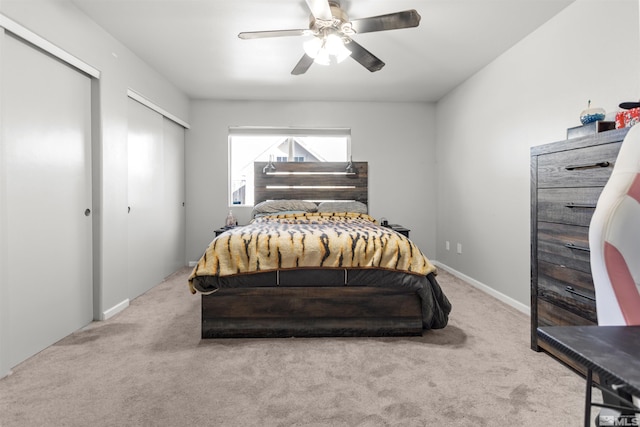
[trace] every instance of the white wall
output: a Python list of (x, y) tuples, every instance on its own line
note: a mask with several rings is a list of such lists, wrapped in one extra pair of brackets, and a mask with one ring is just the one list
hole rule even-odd
[[(529, 149), (533, 146), (565, 139), (567, 128), (580, 125), (578, 117), (588, 100), (614, 114), (620, 101), (638, 100), (640, 77), (639, 21), (638, 0), (578, 0), (521, 42), (443, 98), (437, 105), (437, 164), (438, 178), (437, 243), (436, 260), (527, 306), (530, 302), (530, 182)], [(455, 251), (457, 242), (462, 243), (463, 253), (458, 255)], [(451, 241), (451, 251), (445, 249), (445, 240)]]
[(94, 214), (98, 217), (100, 241), (95, 249), (98, 291), (97, 315), (129, 298), (127, 270), (127, 89), (133, 89), (167, 111), (183, 120), (187, 120), (189, 100), (185, 95), (92, 21), (67, 0), (1, 0), (0, 12), (35, 33), (99, 70), (102, 74), (99, 83), (99, 114), (100, 126), (97, 133), (101, 139), (97, 144), (99, 162), (94, 174), (98, 184), (94, 190)]
[[(369, 161), (369, 188), (370, 214), (376, 218), (385, 217), (392, 222), (400, 223), (411, 229), (410, 236), (428, 257), (432, 257), (435, 251), (435, 206), (436, 182), (434, 148), (435, 144), (435, 107), (425, 103), (361, 103), (193, 101), (191, 105), (190, 119), (192, 127), (187, 133), (186, 153), (187, 173), (187, 260), (197, 261), (213, 237), (213, 230), (223, 225), (228, 209), (227, 183), (228, 175), (228, 126), (325, 127), (349, 127), (352, 132), (352, 151), (353, 161)], [(241, 223), (249, 219), (250, 209), (234, 207), (234, 212)]]

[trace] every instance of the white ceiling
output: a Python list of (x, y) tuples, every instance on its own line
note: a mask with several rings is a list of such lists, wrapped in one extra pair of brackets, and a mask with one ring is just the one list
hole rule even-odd
[(575, 0), (342, 0), (342, 6), (352, 19), (367, 17), (415, 8), (422, 17), (420, 27), (356, 35), (354, 39), (387, 64), (382, 70), (372, 73), (351, 59), (337, 65), (325, 66), (314, 64), (305, 75), (294, 76), (289, 73), (303, 54), (302, 43), (307, 37), (295, 37), (241, 40), (236, 35), (243, 31), (308, 28), (309, 12), (304, 0), (71, 0), (84, 12), (146, 62), (192, 98), (221, 99), (377, 101), (435, 101), (479, 70)]

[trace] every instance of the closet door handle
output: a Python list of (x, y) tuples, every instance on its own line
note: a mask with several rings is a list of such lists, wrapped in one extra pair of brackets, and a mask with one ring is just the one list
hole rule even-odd
[(565, 207), (570, 208), (580, 208), (595, 209), (597, 205), (593, 204), (583, 203), (576, 203), (570, 202), (565, 204)]
[(564, 289), (568, 292), (586, 299), (593, 301), (595, 301), (595, 298), (577, 291), (572, 287), (570, 286), (568, 286)]
[(601, 161), (603, 162), (600, 162), (588, 164), (570, 165), (565, 167), (566, 170), (570, 171), (584, 169), (598, 168), (599, 167), (601, 168), (610, 166), (610, 162), (606, 161)]
[(88, 207), (86, 210), (85, 208), (84, 215), (88, 217), (89, 215), (90, 217), (91, 211)]
[(564, 246), (569, 249), (582, 251), (589, 252), (590, 252), (590, 248), (588, 247), (576, 245), (573, 243), (566, 243)]

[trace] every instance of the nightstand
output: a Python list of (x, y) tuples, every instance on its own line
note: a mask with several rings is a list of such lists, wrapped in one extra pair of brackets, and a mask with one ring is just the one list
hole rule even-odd
[(404, 226), (397, 224), (388, 224), (386, 227), (391, 229), (409, 238), (409, 235), (410, 229), (404, 227)]

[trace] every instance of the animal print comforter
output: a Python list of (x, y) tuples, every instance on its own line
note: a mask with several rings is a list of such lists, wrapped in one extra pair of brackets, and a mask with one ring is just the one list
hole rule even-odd
[(196, 292), (193, 282), (196, 277), (205, 276), (221, 277), (279, 270), (313, 268), (344, 269), (352, 268), (392, 270), (422, 276), (435, 272), (435, 268), (412, 241), (391, 229), (379, 226), (373, 218), (366, 214), (350, 213), (300, 213), (255, 218), (250, 225), (230, 229), (213, 240), (195, 267), (189, 279), (191, 291)]

